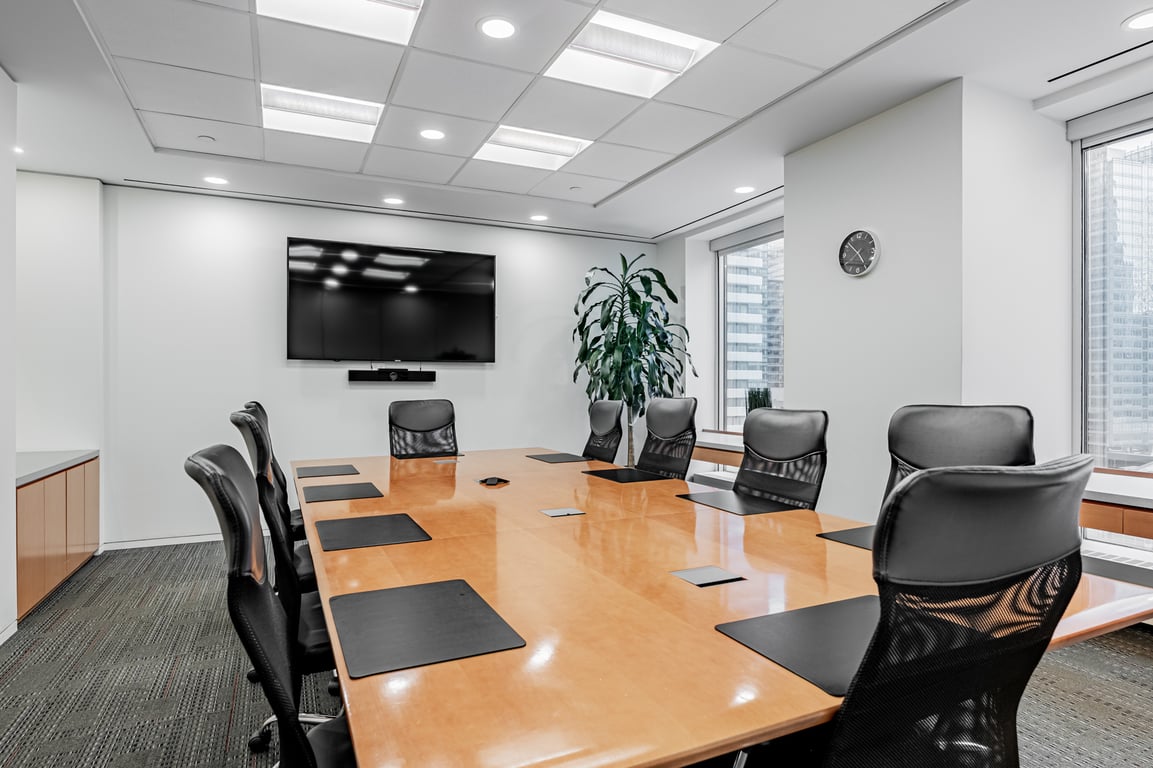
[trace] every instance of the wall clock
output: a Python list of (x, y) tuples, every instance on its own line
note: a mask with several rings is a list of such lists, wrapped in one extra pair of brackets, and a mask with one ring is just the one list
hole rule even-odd
[(880, 248), (877, 236), (869, 230), (855, 230), (845, 237), (841, 244), (838, 254), (839, 265), (844, 272), (850, 276), (859, 277), (869, 272), (875, 265), (879, 256)]

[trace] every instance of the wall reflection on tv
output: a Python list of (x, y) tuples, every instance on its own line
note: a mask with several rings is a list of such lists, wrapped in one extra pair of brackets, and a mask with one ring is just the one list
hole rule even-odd
[(289, 359), (424, 362), (447, 361), (495, 362), (495, 257), (491, 255), (374, 245), (289, 237), (287, 248), (288, 295), (287, 352)]

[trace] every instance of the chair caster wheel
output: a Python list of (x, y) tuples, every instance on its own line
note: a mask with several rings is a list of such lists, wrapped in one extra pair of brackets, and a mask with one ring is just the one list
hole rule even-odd
[(249, 669), (246, 675), (248, 681), (252, 683), (259, 683), (259, 677), (255, 669)]
[(261, 731), (251, 736), (248, 742), (249, 750), (254, 753), (261, 753), (266, 752), (269, 748), (271, 737), (271, 731)]

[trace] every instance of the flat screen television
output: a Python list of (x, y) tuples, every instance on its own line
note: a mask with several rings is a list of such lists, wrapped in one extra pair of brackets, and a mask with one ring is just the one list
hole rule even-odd
[(495, 363), (495, 257), (491, 255), (397, 247), (291, 237), (287, 244), (287, 358), (305, 360), (412, 362), (461, 361)]

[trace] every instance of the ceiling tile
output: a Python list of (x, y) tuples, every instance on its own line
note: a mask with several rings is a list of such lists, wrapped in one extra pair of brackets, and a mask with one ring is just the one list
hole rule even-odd
[[(496, 127), (496, 123), (478, 121), (395, 106), (390, 106), (386, 110), (376, 137), (376, 143), (386, 145), (471, 158)], [(420, 131), (425, 129), (437, 129), (445, 133), (445, 138), (440, 140), (429, 140), (420, 136)]]
[(425, 152), (390, 147), (374, 146), (370, 152), (364, 170), (365, 174), (397, 179), (419, 181), (440, 184), (446, 184), (464, 163), (462, 158)]
[(636, 148), (597, 142), (587, 148), (564, 166), (564, 171), (572, 173), (624, 181), (630, 181), (648, 172), (672, 159), (673, 155)]
[(509, 125), (591, 140), (600, 137), (643, 103), (644, 99), (550, 78), (539, 78), (523, 95), (502, 122)]
[(273, 130), (264, 130), (265, 159), (274, 162), (313, 167), (346, 172), (355, 172), (361, 169), (369, 144)]
[(182, 2), (178, 0), (83, 0), (83, 7), (110, 55), (144, 60), (241, 77), (254, 77), (250, 16), (210, 4)]
[[(743, 117), (820, 74), (816, 69), (724, 45), (716, 50), (659, 93), (655, 99), (736, 117)], [(738, 82), (741, 87), (733, 87)]]
[(851, 57), (901, 27), (940, 5), (940, 0), (888, 0), (882, 3), (862, 3), (858, 0), (779, 0), (766, 12), (732, 38), (731, 43), (827, 69)]
[(528, 74), (412, 49), (407, 57), (392, 103), (430, 111), (491, 121), (500, 119), (533, 78)]
[[(559, 0), (470, 0), (466, 3), (456, 2), (427, 3), (412, 45), (419, 48), (536, 73), (542, 69), (589, 15), (589, 8)], [(478, 30), (479, 21), (497, 16), (512, 22), (518, 29), (512, 38), (500, 40), (489, 38)]]
[(719, 132), (734, 122), (733, 118), (676, 105), (657, 102), (649, 102), (602, 138), (609, 142), (678, 154)]
[(264, 17), (258, 19), (261, 78), (264, 83), (382, 103), (387, 97), (404, 51), (402, 46)]
[[(156, 147), (211, 154), (258, 159), (263, 158), (263, 131), (258, 127), (152, 112), (139, 112), (141, 117)], [(210, 142), (199, 139), (200, 135), (208, 135), (216, 140)]]
[(531, 194), (539, 196), (591, 204), (601, 200), (623, 186), (624, 182), (584, 176), (563, 172), (558, 172), (549, 176), (531, 190)]
[(159, 112), (259, 126), (258, 91), (254, 81), (182, 68), (128, 59), (115, 59), (115, 64), (121, 75), (135, 107), (140, 110)]
[(678, 31), (716, 42), (723, 42), (771, 4), (774, 0), (727, 0), (723, 2), (702, 2), (698, 0), (608, 0), (603, 6), (605, 10), (646, 21)]
[(451, 182), (455, 186), (459, 186), (495, 190), (522, 194), (526, 193), (549, 175), (550, 171), (508, 164), (477, 160), (470, 160)]

